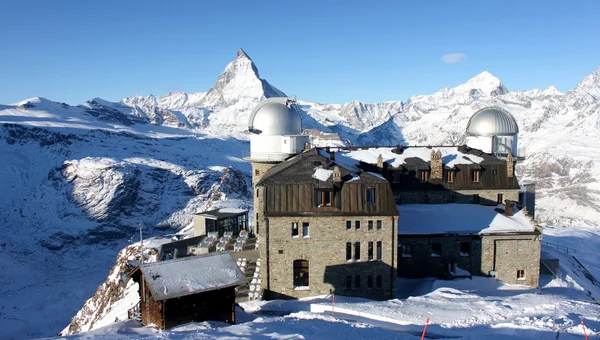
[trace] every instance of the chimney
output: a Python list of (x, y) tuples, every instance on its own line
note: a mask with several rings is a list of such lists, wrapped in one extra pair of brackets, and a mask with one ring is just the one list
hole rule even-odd
[(506, 159), (507, 167), (507, 173), (509, 178), (515, 177), (514, 176), (514, 159), (512, 155), (513, 154), (509, 154)]
[(341, 174), (340, 170), (338, 166), (335, 166), (333, 170), (332, 177), (334, 183), (338, 183), (341, 182)]
[(505, 200), (505, 214), (508, 218), (509, 217), (514, 215), (514, 212), (517, 202), (510, 200)]
[(431, 171), (430, 178), (435, 179), (442, 179), (443, 177), (443, 167), (441, 151), (439, 150), (432, 150), (430, 157), (430, 161)]
[(380, 153), (377, 159), (377, 166), (379, 169), (383, 169), (384, 165), (383, 158), (381, 154)]

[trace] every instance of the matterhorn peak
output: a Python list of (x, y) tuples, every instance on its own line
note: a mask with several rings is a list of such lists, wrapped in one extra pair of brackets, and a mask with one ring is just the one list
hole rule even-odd
[(243, 111), (252, 107), (261, 100), (271, 97), (282, 97), (286, 95), (271, 85), (265, 80), (260, 78), (257, 67), (244, 50), (240, 48), (236, 54), (236, 58), (226, 66), (225, 70), (220, 74), (212, 88), (208, 92), (199, 105), (214, 111), (225, 108), (235, 106), (236, 110)]
[(245, 58), (251, 60), (251, 59), (245, 51), (241, 48), (237, 51), (236, 55), (236, 59), (243, 58)]

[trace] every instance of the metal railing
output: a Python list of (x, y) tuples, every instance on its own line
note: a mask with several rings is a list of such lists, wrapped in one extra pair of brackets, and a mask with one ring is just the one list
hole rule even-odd
[(554, 248), (557, 250), (564, 252), (568, 254), (575, 254), (577, 253), (576, 249), (564, 246), (549, 242), (545, 241), (541, 241), (542, 245), (544, 245), (548, 247)]
[(128, 310), (128, 319), (141, 320), (141, 312), (140, 303), (138, 300), (138, 303), (134, 306)]

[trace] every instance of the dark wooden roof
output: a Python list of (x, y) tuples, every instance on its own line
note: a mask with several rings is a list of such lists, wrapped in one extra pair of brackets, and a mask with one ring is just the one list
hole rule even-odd
[[(397, 216), (398, 212), (395, 205), (391, 188), (387, 180), (378, 174), (366, 171), (354, 166), (358, 163), (354, 160), (342, 159), (337, 161), (331, 159), (328, 153), (320, 149), (311, 149), (287, 160), (269, 169), (257, 183), (257, 187), (265, 187), (265, 214), (269, 216), (346, 215)], [(332, 192), (333, 201), (331, 206), (323, 207), (317, 206), (316, 190), (327, 190)], [(341, 182), (334, 182), (332, 175), (319, 177), (318, 172), (327, 173), (331, 172), (335, 167), (339, 168), (341, 176)], [(366, 188), (374, 188), (375, 202), (366, 202)]]

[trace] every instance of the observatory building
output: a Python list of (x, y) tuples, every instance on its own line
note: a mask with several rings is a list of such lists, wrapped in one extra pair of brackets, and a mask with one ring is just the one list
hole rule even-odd
[(517, 146), (519, 129), (515, 119), (509, 112), (498, 107), (489, 107), (477, 111), (470, 119), (466, 131), (466, 144), (470, 147), (500, 157), (506, 157), (510, 154), (516, 159), (518, 155), (518, 148)]
[(252, 163), (253, 171), (253, 185), (258, 181), (263, 173), (271, 167), (304, 150), (309, 141), (309, 136), (302, 134), (301, 116), (294, 99), (283, 97), (277, 97), (264, 100), (257, 105), (251, 113), (248, 122), (248, 130), (251, 134), (250, 139), (250, 156), (245, 158)]

